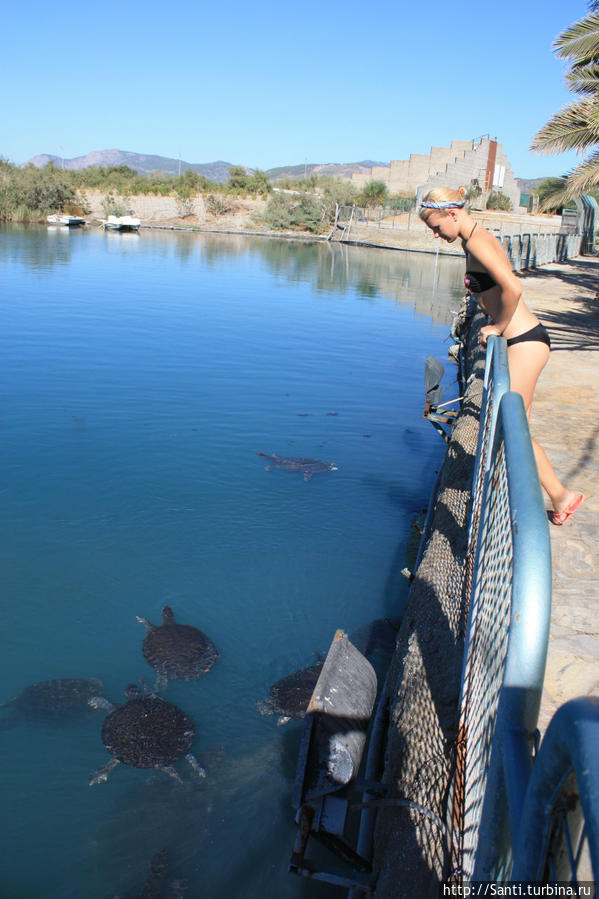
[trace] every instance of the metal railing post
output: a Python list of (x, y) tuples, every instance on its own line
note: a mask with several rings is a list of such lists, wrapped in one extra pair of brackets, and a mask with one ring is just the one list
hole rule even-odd
[(563, 847), (567, 838), (564, 830), (568, 827), (568, 836), (573, 846), (586, 838), (594, 880), (599, 877), (599, 697), (589, 696), (568, 701), (557, 710), (550, 723), (536, 758), (523, 803), (523, 810), (518, 830), (514, 837), (514, 861), (511, 879), (521, 881), (550, 881), (550, 867), (557, 878), (576, 883), (579, 876), (580, 844), (570, 859), (569, 847)]

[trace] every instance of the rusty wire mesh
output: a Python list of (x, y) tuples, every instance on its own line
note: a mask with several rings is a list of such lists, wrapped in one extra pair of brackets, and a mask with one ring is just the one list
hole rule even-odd
[(460, 714), (460, 731), (465, 741), (463, 803), (461, 834), (461, 867), (463, 878), (472, 876), (488, 769), (493, 741), (499, 696), (502, 684), (508, 638), (511, 607), (513, 550), (507, 474), (503, 444), (490, 466), (486, 493), (481, 510), (481, 518), (466, 639), (466, 653)]
[(389, 676), (390, 720), (384, 778), (389, 787), (387, 803), (379, 811), (376, 836), (377, 899), (397, 899), (403, 888), (418, 896), (437, 895), (438, 883), (447, 876), (451, 866), (447, 819), (449, 787), (453, 777), (458, 726), (458, 705), (465, 624), (464, 579), (472, 482), (480, 416), (485, 351), (478, 345), (478, 332), (485, 318), (477, 312), (467, 340), (466, 373), (468, 383), (461, 413), (454, 428), (439, 482), (431, 531), (416, 573), (398, 639), (397, 651)]

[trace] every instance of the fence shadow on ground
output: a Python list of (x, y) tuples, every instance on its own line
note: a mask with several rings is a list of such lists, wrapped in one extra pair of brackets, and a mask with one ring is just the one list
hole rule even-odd
[[(533, 283), (550, 275), (551, 279), (581, 288), (581, 292), (569, 296), (568, 303), (575, 302), (576, 308), (569, 308), (562, 311), (543, 311), (541, 315), (542, 320), (549, 330), (554, 351), (572, 350), (583, 351), (599, 351), (599, 267), (596, 262), (586, 262), (578, 259), (570, 262), (562, 263), (559, 270), (553, 270), (549, 273), (542, 269), (527, 272), (526, 281)], [(587, 291), (593, 291), (593, 296), (589, 297)]]

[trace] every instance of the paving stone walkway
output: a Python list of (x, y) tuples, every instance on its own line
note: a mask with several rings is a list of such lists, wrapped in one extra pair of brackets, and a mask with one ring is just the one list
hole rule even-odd
[(536, 271), (521, 275), (526, 301), (548, 328), (552, 342), (552, 354), (538, 382), (531, 418), (531, 432), (545, 449), (562, 482), (585, 495), (585, 503), (563, 527), (550, 526), (553, 567), (553, 597), (549, 652), (539, 726), (542, 733), (557, 707), (572, 697), (593, 693), (599, 694), (599, 257), (579, 257), (566, 263), (546, 265)]

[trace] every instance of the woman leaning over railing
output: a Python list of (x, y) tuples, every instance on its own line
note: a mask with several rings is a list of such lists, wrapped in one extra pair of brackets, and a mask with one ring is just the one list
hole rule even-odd
[[(507, 255), (498, 240), (472, 218), (466, 208), (462, 189), (436, 188), (427, 194), (421, 204), (420, 217), (436, 236), (450, 243), (459, 239), (466, 256), (465, 285), (485, 313), (490, 317), (491, 323), (481, 328), (479, 340), (484, 347), (490, 335), (503, 335), (507, 343), (511, 389), (521, 394), (529, 417), (536, 383), (549, 358), (550, 340), (547, 331), (523, 300), (521, 283), (513, 271)], [(572, 490), (562, 484), (542, 448), (533, 437), (532, 441), (540, 482), (552, 502), (552, 522), (557, 525), (563, 525), (584, 501), (583, 495)]]

